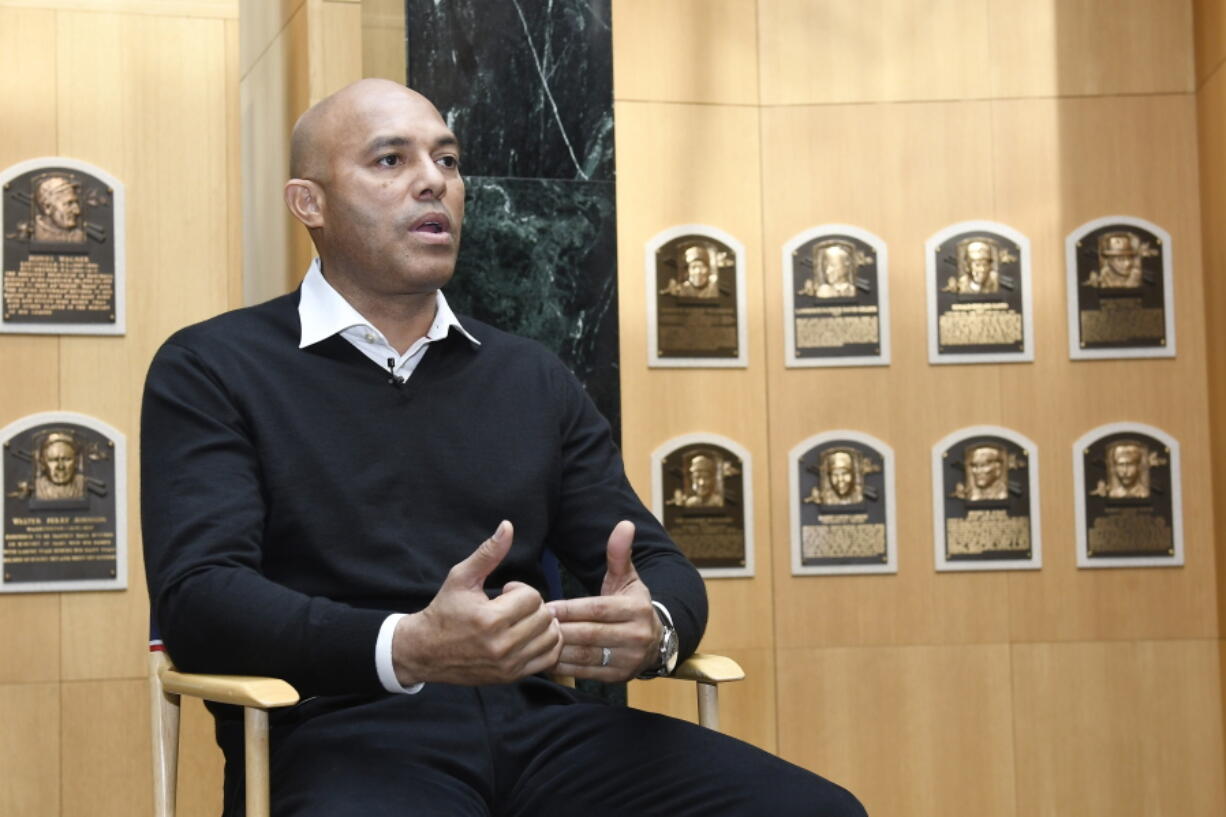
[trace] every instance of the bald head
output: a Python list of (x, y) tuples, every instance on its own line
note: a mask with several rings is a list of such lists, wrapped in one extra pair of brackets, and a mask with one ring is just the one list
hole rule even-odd
[(291, 132), (290, 177), (326, 181), (331, 158), (341, 143), (346, 132), (351, 132), (354, 120), (383, 105), (406, 101), (426, 106), (442, 121), (433, 105), (422, 95), (398, 83), (386, 79), (366, 78), (352, 83), (319, 101), (300, 116)]

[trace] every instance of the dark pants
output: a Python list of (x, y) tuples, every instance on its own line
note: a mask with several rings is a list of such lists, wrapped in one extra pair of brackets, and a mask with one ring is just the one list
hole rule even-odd
[[(864, 810), (849, 791), (747, 744), (676, 719), (610, 705), (537, 677), (516, 684), (475, 688), (429, 684), (416, 696), (315, 698), (272, 716), (272, 809), (274, 817), (555, 817), (801, 817), (864, 817)], [(235, 817), (243, 812), (241, 721), (221, 719), (217, 737), (227, 757), (225, 815)]]

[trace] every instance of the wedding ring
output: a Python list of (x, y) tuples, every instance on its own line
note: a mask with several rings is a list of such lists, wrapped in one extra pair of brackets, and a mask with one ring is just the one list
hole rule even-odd
[(609, 665), (612, 655), (612, 649), (608, 647), (602, 647), (600, 666), (605, 667)]

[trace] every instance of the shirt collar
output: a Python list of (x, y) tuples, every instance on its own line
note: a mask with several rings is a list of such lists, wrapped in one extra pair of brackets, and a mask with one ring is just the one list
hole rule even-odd
[[(374, 327), (344, 297), (331, 286), (322, 273), (321, 261), (317, 256), (312, 262), (301, 285), (298, 309), (301, 327), (299, 348), (304, 348), (355, 327)], [(447, 336), (452, 327), (458, 331), (475, 346), (481, 346), (480, 341), (462, 326), (441, 291), (436, 291), (436, 316), (426, 336), (427, 340), (439, 340)]]

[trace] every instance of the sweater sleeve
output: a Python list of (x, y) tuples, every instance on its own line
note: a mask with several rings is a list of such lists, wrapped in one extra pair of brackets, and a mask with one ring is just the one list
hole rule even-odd
[(141, 505), (145, 564), (152, 608), (161, 636), (179, 668), (188, 671), (276, 676), (289, 681), (304, 695), (381, 691), (373, 655), (380, 626), (390, 611), (362, 610), (325, 598), (308, 596), (272, 581), (261, 573), (265, 502), (259, 459), (239, 403), (199, 355), (171, 340), (157, 353), (146, 379), (141, 422)]
[(696, 650), (706, 626), (708, 608), (705, 586), (696, 569), (681, 552), (652, 513), (646, 509), (627, 480), (620, 454), (613, 441), (609, 425), (592, 402), (577, 379), (559, 363), (555, 379), (555, 402), (561, 412), (560, 423), (562, 468), (557, 510), (547, 545), (592, 594), (598, 593), (606, 568), (606, 544), (615, 523), (626, 518), (637, 526), (631, 557), (639, 574), (655, 600), (665, 605), (674, 621), (679, 637), (680, 656), (683, 660)]

